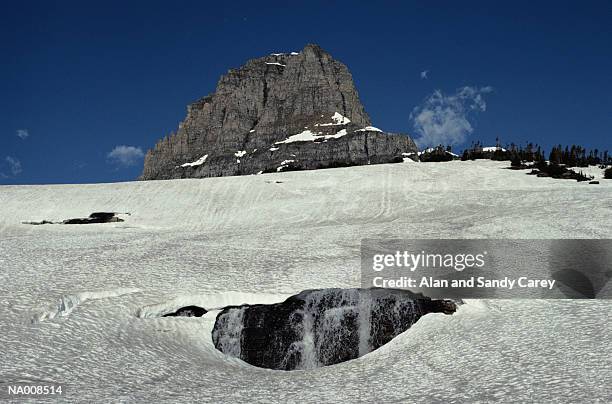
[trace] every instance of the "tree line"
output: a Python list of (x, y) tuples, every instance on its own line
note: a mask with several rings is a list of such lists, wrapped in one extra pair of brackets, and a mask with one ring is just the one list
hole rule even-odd
[[(523, 147), (512, 143), (503, 147), (500, 144), (498, 139), (496, 146), (487, 148), (483, 147), (481, 141), (472, 142), (471, 146), (463, 151), (461, 160), (487, 159), (504, 161), (509, 160), (516, 163), (521, 162), (536, 163), (546, 161), (544, 149), (540, 145), (529, 142)], [(589, 150), (579, 145), (564, 146), (558, 145), (553, 147), (548, 157), (548, 161), (552, 164), (569, 166), (570, 167), (587, 167), (591, 165), (601, 165), (605, 166), (612, 165), (612, 157), (607, 150), (601, 151), (598, 149)]]

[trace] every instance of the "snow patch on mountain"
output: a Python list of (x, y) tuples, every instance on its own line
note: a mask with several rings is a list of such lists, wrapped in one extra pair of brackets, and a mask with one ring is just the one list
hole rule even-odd
[(198, 166), (204, 164), (207, 158), (208, 158), (208, 153), (197, 160), (196, 161), (182, 164), (180, 167), (189, 167)]
[(292, 159), (289, 159), (282, 161), (280, 166), (278, 167), (277, 168), (277, 172), (281, 172), (282, 171), (291, 163), (295, 162), (296, 161)]
[(275, 144), (283, 144), (297, 142), (302, 142), (313, 141), (322, 136), (321, 132), (317, 133), (314, 133), (309, 130), (305, 130), (305, 131), (299, 133), (295, 135), (293, 135), (282, 141), (275, 142)]
[(364, 128), (356, 130), (358, 132), (364, 131), (368, 131), (383, 132), (382, 130), (376, 127), (371, 126), (367, 126)]
[(313, 142), (319, 139), (326, 139), (339, 138), (344, 136), (348, 134), (347, 129), (343, 129), (331, 135), (323, 135), (321, 131), (316, 133), (309, 130), (304, 131), (295, 135), (293, 135), (282, 141), (276, 142), (275, 144), (284, 144), (296, 142)]
[(332, 117), (332, 122), (331, 123), (315, 124), (315, 126), (328, 126), (345, 125), (351, 122), (348, 118), (344, 116), (337, 112), (336, 111)]

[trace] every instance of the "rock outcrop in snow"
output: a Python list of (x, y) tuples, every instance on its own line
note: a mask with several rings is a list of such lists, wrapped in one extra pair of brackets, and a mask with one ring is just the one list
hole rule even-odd
[(208, 312), (206, 309), (195, 305), (183, 307), (173, 312), (164, 314), (162, 317), (201, 317)]
[[(73, 218), (64, 220), (61, 222), (54, 222), (49, 220), (35, 221), (25, 221), (21, 224), (41, 225), (46, 224), (91, 224), (110, 223), (123, 222), (124, 220), (117, 215), (120, 213), (114, 212), (94, 212), (86, 218)], [(128, 215), (130, 213), (124, 213)]]
[(251, 174), (278, 171), (283, 161), (294, 160), (294, 169), (310, 169), (401, 161), (400, 154), (417, 151), (414, 142), (407, 135), (387, 134), (373, 127), (360, 101), (349, 70), (316, 45), (307, 45), (300, 53), (274, 54), (249, 61), (240, 68), (231, 70), (219, 80), (216, 91), (188, 106), (186, 119), (179, 125), (178, 131), (161, 140), (147, 153), (141, 180), (155, 179), (190, 178)]
[(404, 290), (378, 289), (322, 289), (305, 291), (281, 303), (266, 305), (247, 305), (228, 307), (218, 314), (212, 333), (213, 342), (218, 350), (259, 367), (284, 370), (307, 369), (336, 364), (362, 356), (378, 348), (409, 328), (423, 315), (434, 312), (455, 313), (456, 306), (452, 301), (436, 300)]

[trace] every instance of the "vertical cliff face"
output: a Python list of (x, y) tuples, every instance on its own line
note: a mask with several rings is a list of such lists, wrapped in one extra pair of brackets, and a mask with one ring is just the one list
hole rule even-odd
[(274, 54), (249, 61), (241, 68), (231, 70), (219, 80), (216, 91), (188, 106), (187, 115), (175, 133), (159, 141), (146, 155), (142, 179), (162, 179), (237, 175), (289, 169), (308, 169), (392, 161), (405, 152), (415, 152), (414, 144), (409, 137), (402, 135), (388, 135), (371, 126), (369, 118), (361, 104), (350, 73), (345, 65), (337, 61), (316, 45), (307, 45), (302, 51), (285, 54)]

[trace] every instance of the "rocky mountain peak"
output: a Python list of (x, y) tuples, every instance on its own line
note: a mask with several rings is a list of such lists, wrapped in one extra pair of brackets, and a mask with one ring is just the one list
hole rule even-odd
[[(230, 70), (219, 79), (215, 93), (202, 98), (188, 106), (186, 119), (179, 124), (177, 132), (161, 140), (146, 155), (142, 179), (159, 179), (237, 175), (288, 169), (308, 169), (388, 161), (414, 149), (413, 141), (405, 135), (385, 135), (379, 130), (365, 130), (372, 125), (361, 103), (348, 68), (317, 45), (308, 44), (300, 52), (276, 53), (250, 60), (240, 68)], [(371, 148), (367, 143), (374, 140)]]

